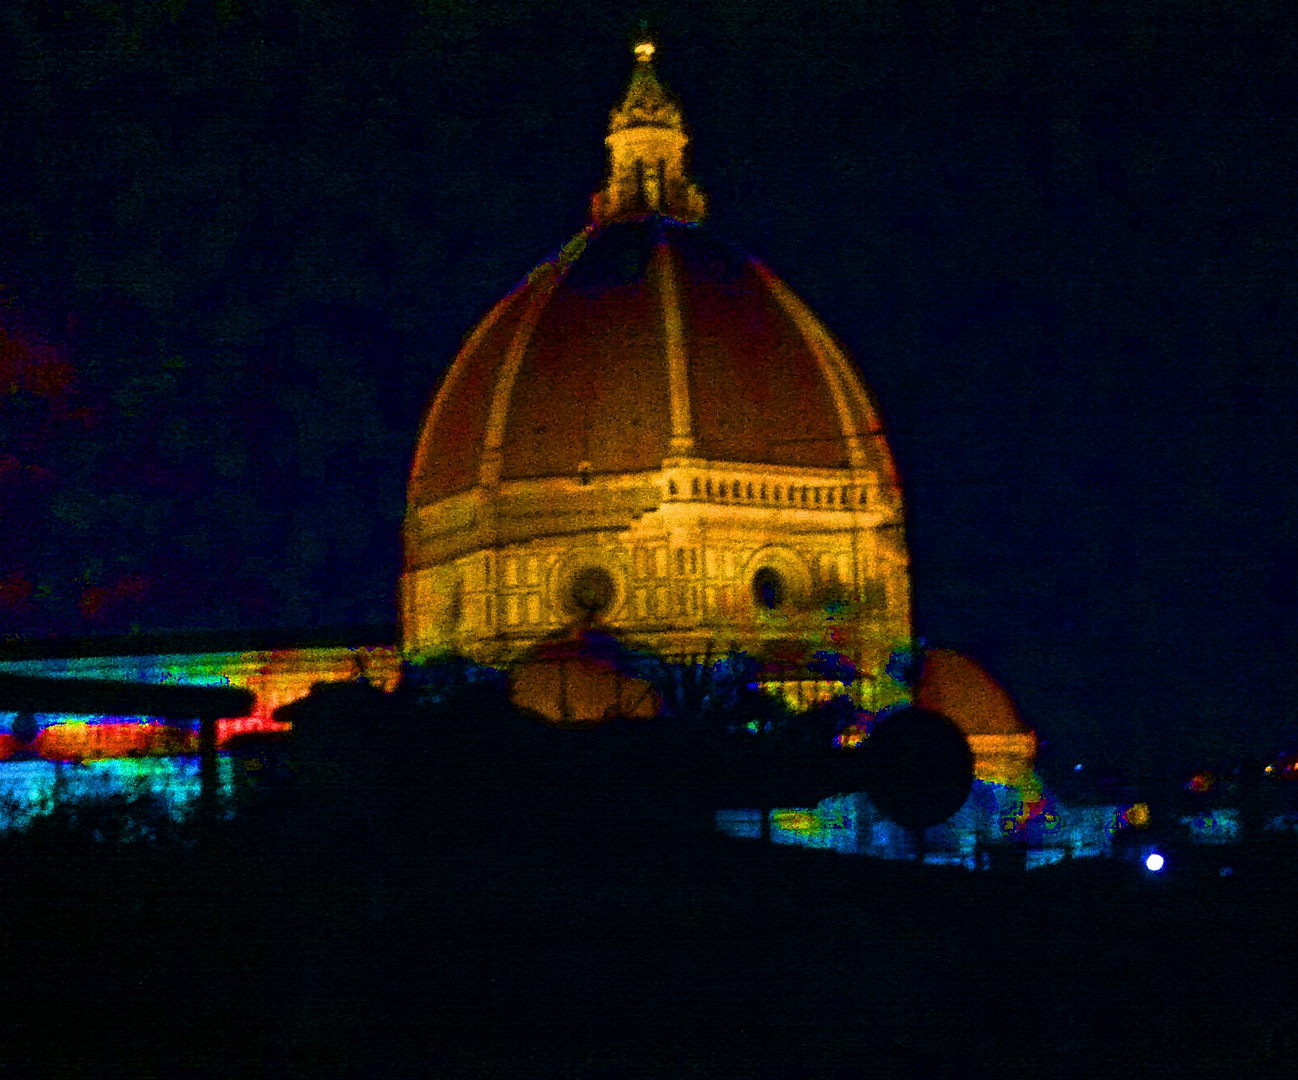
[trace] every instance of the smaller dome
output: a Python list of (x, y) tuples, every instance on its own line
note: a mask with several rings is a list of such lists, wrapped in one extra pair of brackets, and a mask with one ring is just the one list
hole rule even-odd
[(649, 683), (627, 672), (630, 651), (620, 640), (609, 634), (586, 627), (571, 635), (541, 643), (518, 663), (511, 674), (511, 699), (517, 707), (536, 713), (554, 725), (568, 727), (589, 727), (616, 718), (649, 719), (660, 714), (662, 699)]
[(975, 661), (952, 650), (932, 650), (924, 652), (922, 672), (916, 690), (916, 705), (951, 718), (966, 736), (987, 735), (1021, 735), (1030, 732), (1018, 714), (1009, 694)]

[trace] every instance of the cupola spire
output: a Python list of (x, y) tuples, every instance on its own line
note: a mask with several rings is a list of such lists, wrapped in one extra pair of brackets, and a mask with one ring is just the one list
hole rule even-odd
[(609, 152), (608, 178), (603, 189), (592, 197), (591, 217), (595, 224), (641, 216), (659, 212), (682, 221), (700, 221), (707, 211), (705, 198), (685, 172), (685, 149), (689, 140), (678, 103), (657, 78), (652, 62), (657, 49), (651, 38), (643, 31), (632, 46), (636, 60), (629, 86), (620, 104), (611, 111), (606, 142)]

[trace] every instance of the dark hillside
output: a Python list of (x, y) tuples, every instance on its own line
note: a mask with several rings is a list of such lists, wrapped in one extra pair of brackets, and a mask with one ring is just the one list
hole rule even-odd
[[(195, 847), (184, 830), (148, 845), (109, 845), (67, 822), (3, 841), (4, 889), (0, 904), (4, 1076), (236, 1077), (785, 1078), (1060, 1076), (1287, 1076), (1295, 1048), (1293, 853), (1239, 849), (1232, 878), (1188, 869), (1177, 878), (1145, 879), (1131, 863), (1088, 861), (1021, 874), (978, 874), (731, 840), (709, 831), (696, 816), (618, 814), (618, 746), (643, 746), (640, 734), (557, 732), (523, 726), (484, 693), (475, 737), (456, 740), (425, 713), (404, 758), (370, 761), (331, 805), (309, 789), (334, 784), (355, 745), (309, 741), (310, 714), (301, 719), (295, 781)], [(394, 707), (382, 724), (410, 724), (412, 715)]]

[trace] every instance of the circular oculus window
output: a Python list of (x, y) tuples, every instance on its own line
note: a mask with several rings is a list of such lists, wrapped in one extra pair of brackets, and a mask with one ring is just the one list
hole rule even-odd
[(784, 577), (776, 570), (770, 567), (762, 567), (755, 572), (752, 579), (752, 591), (754, 599), (758, 606), (771, 611), (780, 607), (786, 602), (788, 591)]
[(610, 606), (614, 598), (615, 588), (612, 577), (606, 569), (591, 566), (583, 568), (573, 577), (568, 590), (568, 601), (575, 610), (591, 616), (601, 613)]

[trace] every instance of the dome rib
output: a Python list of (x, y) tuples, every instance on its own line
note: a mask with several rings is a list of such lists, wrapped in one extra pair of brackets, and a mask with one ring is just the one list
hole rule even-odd
[(686, 347), (676, 261), (667, 243), (661, 239), (656, 246), (651, 266), (655, 273), (657, 287), (663, 310), (666, 357), (669, 379), (671, 422), (671, 436), (670, 451), (673, 455), (690, 456), (695, 450), (694, 425), (689, 388), (689, 357)]
[(493, 348), (499, 338), (511, 339), (527, 302), (528, 288), (526, 281), (500, 300), (467, 338), (434, 397), (418, 437), (408, 494), (410, 504), (425, 503), (472, 488), (479, 481), (482, 443), (498, 371), (504, 355)]
[(637, 242), (628, 243), (623, 226), (610, 237), (605, 232), (591, 238), (580, 257), (560, 268), (557, 280), (522, 346), (516, 376), (528, 393), (513, 398), (503, 430), (501, 480), (518, 480), (532, 478), (642, 472), (660, 468), (669, 448), (670, 393), (661, 299), (654, 270), (654, 247)]
[(683, 266), (683, 303), (689, 322), (692, 402), (695, 414), (697, 455), (709, 460), (838, 469), (850, 467), (841, 424), (836, 418), (833, 394), (808, 345), (806, 332), (781, 306), (751, 256), (737, 256), (701, 233), (680, 237), (680, 260)]
[[(845, 358), (832, 341), (816, 316), (780, 279), (761, 263), (754, 261), (755, 268), (784, 310), (802, 333), (831, 391), (852, 469), (868, 468), (869, 463), (861, 443), (861, 435), (874, 435), (879, 428), (877, 415), (870, 402), (864, 398), (859, 376), (847, 366)], [(852, 407), (847, 385), (855, 391), (857, 410), (865, 421), (866, 431), (861, 431)]]
[(525, 312), (507, 352), (493, 391), (483, 442), (483, 453), (481, 462), (480, 483), (487, 488), (496, 487), (502, 474), (504, 433), (516, 378), (537, 323), (550, 300), (563, 272), (552, 264), (545, 264), (530, 276), (529, 282), (532, 292)]

